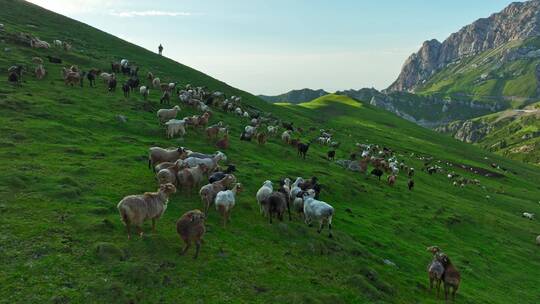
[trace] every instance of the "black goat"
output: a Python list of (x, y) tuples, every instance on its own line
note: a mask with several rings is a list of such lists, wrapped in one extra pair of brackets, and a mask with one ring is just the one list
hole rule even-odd
[(377, 176), (380, 181), (382, 174), (383, 176), (383, 171), (377, 168), (376, 168), (372, 170), (370, 174), (373, 175)]
[(304, 160), (306, 157), (306, 155), (309, 149), (311, 143), (303, 144), (305, 143), (299, 143), (298, 146), (298, 156), (302, 157)]
[(333, 160), (335, 159), (336, 151), (334, 150), (329, 151), (327, 152), (327, 156), (328, 160)]
[(227, 174), (231, 174), (237, 171), (235, 165), (229, 165), (226, 170), (222, 172), (218, 172), (214, 173), (210, 176), (208, 180), (210, 184), (216, 181), (222, 180), (225, 176)]

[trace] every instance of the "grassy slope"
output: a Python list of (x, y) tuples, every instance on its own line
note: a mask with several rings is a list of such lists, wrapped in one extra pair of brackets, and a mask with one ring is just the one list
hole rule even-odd
[[(515, 110), (509, 110), (473, 119), (476, 121), (480, 121), (491, 126), (493, 129), (488, 135), (481, 140), (478, 144), (486, 149), (494, 151), (507, 157), (538, 165), (540, 165), (540, 137), (537, 136), (540, 132), (540, 114), (530, 114), (519, 116), (512, 113)], [(540, 109), (540, 103), (536, 103), (524, 108), (527, 110)], [(524, 136), (534, 134), (530, 139)], [(505, 141), (505, 145), (501, 146), (501, 141)]]
[[(99, 66), (106, 68), (110, 59), (124, 57), (138, 62), (146, 73), (148, 68), (163, 78), (191, 82), (243, 96), (247, 103), (286, 120), (294, 119), (298, 125), (335, 128), (342, 145), (337, 157), (346, 157), (356, 141), (369, 141), (393, 147), (401, 154), (429, 154), (441, 159), (484, 167), (493, 160), (517, 172), (499, 180), (478, 177), (487, 189), (472, 187), (456, 190), (443, 175), (430, 176), (418, 171), (415, 192), (406, 191), (404, 178), (399, 178), (395, 188), (358, 176), (324, 160), (325, 148), (313, 146), (307, 161), (298, 161), (295, 151), (274, 139), (264, 147), (233, 138), (229, 158), (239, 166), (238, 178), (248, 189), (240, 197), (229, 227), (222, 229), (215, 211), (209, 215), (207, 237), (198, 261), (177, 255), (181, 245), (174, 230), (174, 222), (183, 212), (200, 206), (199, 198), (180, 194), (174, 196), (154, 235), (128, 242), (116, 211), (116, 204), (124, 195), (156, 189), (154, 177), (146, 167), (146, 150), (151, 145), (171, 146), (182, 145), (205, 152), (214, 151), (213, 146), (193, 130), (184, 140), (167, 140), (157, 125), (154, 112), (143, 111), (143, 103), (137, 95), (125, 101), (120, 92), (107, 95), (101, 82), (96, 89), (65, 88), (60, 79), (60, 67), (46, 64), (49, 74), (45, 80), (37, 81), (28, 75), (21, 89), (0, 81), (0, 162), (3, 173), (0, 178), (1, 247), (0, 297), (7, 302), (107, 302), (166, 303), (201, 299), (205, 302), (249, 302), (326, 303), (355, 302), (436, 303), (425, 291), (427, 281), (425, 271), (429, 256), (423, 251), (426, 245), (437, 244), (445, 248), (463, 274), (463, 284), (459, 294), (461, 303), (507, 303), (519, 298), (522, 304), (537, 301), (540, 265), (533, 239), (540, 230), (538, 222), (522, 220), (518, 215), (524, 210), (540, 214), (537, 201), (540, 190), (532, 181), (540, 179), (537, 169), (501, 158), (419, 127), (378, 109), (341, 97), (330, 95), (300, 106), (285, 105), (273, 106), (190, 69), (98, 31), (23, 3), (0, 0), (0, 19), (10, 31), (16, 29), (31, 32), (46, 40), (72, 38), (76, 51), (69, 55), (53, 50), (45, 52), (8, 44), (12, 51), (0, 56), (0, 65), (4, 68), (37, 55), (56, 54), (83, 67)], [(318, 176), (327, 187), (321, 197), (336, 207), (335, 239), (330, 240), (297, 221), (269, 225), (259, 215), (253, 196), (263, 180), (286, 176)], [(98, 242), (108, 242), (127, 253), (124, 260), (102, 259), (96, 255), (95, 247)], [(247, 122), (217, 111), (212, 121), (225, 120), (236, 135)], [(15, 22), (23, 19), (20, 14), (30, 14), (43, 23), (34, 28)], [(418, 160), (404, 156), (405, 161), (416, 168), (422, 166)], [(123, 125), (113, 118), (118, 114), (126, 115), (129, 121)], [(397, 263), (397, 269), (383, 264), (383, 258)], [(150, 99), (156, 108), (157, 93), (152, 91)]]
[[(526, 41), (513, 41), (492, 50), (486, 51), (477, 55), (463, 59), (458, 63), (450, 65), (437, 73), (426, 82), (417, 92), (421, 94), (434, 94), (446, 96), (457, 96), (474, 100), (488, 102), (495, 101), (504, 97), (512, 97), (518, 99), (525, 99), (536, 98), (537, 84), (535, 73), (535, 69), (540, 60), (536, 58), (530, 59), (522, 59), (501, 64), (499, 60), (506, 51), (525, 46), (537, 46), (539, 42), (537, 38)], [(487, 79), (480, 81), (482, 74), (488, 75)]]

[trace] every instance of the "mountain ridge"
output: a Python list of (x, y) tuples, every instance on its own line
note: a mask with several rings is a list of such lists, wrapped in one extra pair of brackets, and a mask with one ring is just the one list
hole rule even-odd
[(271, 103), (286, 102), (296, 104), (310, 101), (319, 97), (329, 94), (329, 93), (322, 89), (315, 89), (306, 88), (300, 89), (292, 90), (286, 93), (281, 94), (272, 96), (268, 95), (258, 95), (258, 97), (266, 101)]

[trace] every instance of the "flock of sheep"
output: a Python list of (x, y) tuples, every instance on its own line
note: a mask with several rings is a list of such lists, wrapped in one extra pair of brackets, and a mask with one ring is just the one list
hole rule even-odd
[[(161, 91), (160, 104), (170, 104), (171, 97), (175, 94), (183, 105), (198, 109), (202, 114), (176, 119), (181, 110), (179, 105), (158, 110), (156, 114), (159, 123), (166, 131), (167, 137), (186, 136), (188, 128), (203, 130), (208, 138), (217, 140), (215, 146), (221, 150), (211, 154), (198, 153), (183, 147), (172, 148), (150, 147), (147, 166), (154, 171), (159, 185), (158, 191), (124, 197), (117, 206), (122, 221), (126, 227), (129, 239), (134, 226), (139, 235), (143, 236), (142, 224), (150, 219), (155, 232), (156, 223), (166, 210), (169, 198), (180, 190), (190, 194), (198, 187), (203, 208), (185, 212), (176, 222), (176, 230), (185, 245), (181, 251), (183, 255), (195, 242), (196, 248), (194, 258), (198, 257), (205, 230), (205, 223), (212, 204), (221, 216), (223, 227), (227, 225), (236, 202), (236, 198), (243, 190), (242, 184), (238, 182), (234, 174), (236, 167), (230, 164), (223, 171), (219, 163), (227, 161), (227, 156), (222, 151), (229, 147), (229, 127), (221, 122), (208, 126), (213, 111), (220, 109), (251, 121), (240, 134), (240, 140), (249, 141), (254, 139), (260, 144), (265, 144), (269, 137), (277, 136), (281, 127), (285, 129), (281, 134), (282, 142), (295, 148), (299, 157), (305, 159), (311, 144), (315, 142), (323, 146), (328, 146), (327, 159), (333, 161), (340, 143), (332, 139), (332, 130), (321, 129), (319, 136), (307, 143), (302, 143), (299, 138), (293, 138), (293, 134), (305, 132), (300, 128), (294, 128), (293, 124), (272, 119), (270, 113), (261, 113), (242, 105), (240, 97), (233, 96), (228, 99), (222, 92), (209, 92), (206, 88), (187, 85), (182, 89), (176, 82), (163, 83), (149, 71), (145, 77), (149, 85), (140, 85), (138, 74), (139, 68), (130, 64), (126, 58), (118, 62), (111, 62), (111, 72), (104, 72), (96, 68), (83, 72), (76, 66), (62, 69), (62, 76), (66, 85), (82, 87), (85, 77), (93, 88), (97, 78), (102, 78), (109, 92), (114, 92), (117, 85), (117, 74), (123, 74), (128, 78), (121, 88), (125, 96), (136, 90), (146, 101), (152, 88)], [(317, 221), (319, 233), (327, 226), (328, 236), (332, 238), (332, 220), (336, 212), (331, 205), (318, 199), (322, 188), (316, 176), (307, 180), (298, 176), (294, 181), (284, 177), (276, 188), (270, 180), (264, 181), (255, 196), (261, 213), (271, 224), (274, 217), (282, 221), (286, 213), (292, 221), (291, 210), (301, 216), (307, 225)], [(335, 161), (347, 169), (380, 178), (386, 171), (388, 184), (393, 187), (400, 171), (406, 172), (408, 179), (407, 186), (410, 191), (414, 188), (414, 169), (399, 161), (390, 148), (358, 143), (355, 150), (348, 159)], [(428, 267), (430, 286), (436, 285), (438, 297), (441, 282), (447, 298), (450, 291), (454, 297), (460, 283), (460, 274), (447, 255), (434, 245), (428, 248), (434, 258)], [(20, 84), (24, 70), (23, 66), (11, 66), (8, 71), (8, 80), (13, 83)], [(42, 58), (34, 57), (31, 61), (36, 64), (35, 77), (42, 80), (46, 74)], [(455, 172), (447, 172), (449, 178), (455, 181), (453, 185), (478, 184), (477, 180), (459, 179)], [(29, 37), (31, 48), (51, 48), (50, 44), (35, 37)], [(439, 166), (426, 161), (424, 170), (430, 174), (445, 171)], [(53, 46), (63, 48), (66, 52), (71, 50), (71, 44), (54, 39)], [(47, 56), (50, 63), (59, 64), (63, 62), (60, 58)], [(524, 211), (523, 216), (532, 220), (535, 215)], [(540, 235), (535, 241), (540, 245)], [(373, 166), (372, 171), (368, 170), (369, 165)]]

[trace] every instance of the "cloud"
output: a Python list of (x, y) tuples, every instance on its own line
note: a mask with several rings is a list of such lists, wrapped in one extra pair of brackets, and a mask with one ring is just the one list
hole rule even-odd
[(122, 11), (124, 12), (111, 11), (109, 14), (113, 16), (125, 18), (140, 17), (146, 17), (151, 16), (149, 17), (162, 16), (172, 17), (185, 16), (191, 16), (192, 14), (193, 13), (185, 12), (173, 12), (163, 11), (151, 10), (147, 10), (145, 11)]

